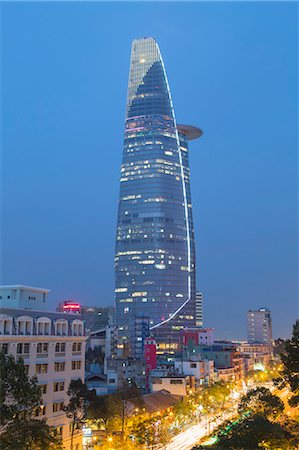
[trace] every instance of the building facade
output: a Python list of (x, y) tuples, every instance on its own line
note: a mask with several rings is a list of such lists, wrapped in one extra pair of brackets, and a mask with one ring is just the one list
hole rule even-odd
[(263, 344), (267, 345), (272, 349), (272, 326), (271, 313), (269, 309), (265, 308), (261, 308), (258, 310), (249, 310), (247, 314), (247, 325), (248, 343), (253, 344)]
[[(63, 411), (63, 407), (68, 403), (67, 390), (72, 379), (84, 379), (85, 346), (84, 323), (79, 317), (70, 315), (29, 310), (0, 308), (0, 348), (4, 353), (13, 355), (15, 359), (23, 358), (28, 377), (36, 375), (38, 379), (38, 384), (42, 386), (42, 393), (43, 405), (38, 413), (39, 418), (46, 419), (49, 426), (53, 428), (53, 432), (61, 437), (65, 449), (69, 450), (71, 437), (70, 420)], [(74, 436), (74, 450), (82, 450), (82, 437), (81, 430), (77, 429)]]
[(199, 327), (203, 327), (203, 295), (201, 292), (197, 291), (196, 294), (196, 326)]
[(30, 310), (36, 310), (43, 311), (47, 309), (47, 297), (50, 290), (46, 289), (22, 285), (7, 285), (3, 286), (0, 286), (0, 308), (14, 308)]
[(115, 278), (116, 320), (121, 337), (127, 341), (130, 337), (130, 318), (141, 315), (149, 317), (150, 327), (160, 349), (170, 350), (178, 348), (179, 330), (187, 326), (195, 326), (195, 251), (190, 184), (190, 177), (188, 153), (188, 142), (200, 136), (201, 132), (198, 128), (187, 126), (177, 125), (165, 69), (159, 48), (153, 37), (134, 40), (132, 44), (122, 164), (121, 171), (115, 258)]

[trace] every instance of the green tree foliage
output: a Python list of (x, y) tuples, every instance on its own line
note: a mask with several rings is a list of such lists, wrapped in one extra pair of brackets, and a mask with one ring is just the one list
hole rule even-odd
[(36, 413), (41, 405), (42, 400), (40, 387), (38, 386), (36, 377), (28, 378), (25, 369), (24, 363), (22, 359), (17, 361), (10, 355), (4, 355), (1, 351), (0, 356), (0, 446), (1, 450), (10, 450), (14, 449), (25, 450), (34, 450), (41, 449), (45, 450), (57, 448), (61, 448), (59, 439), (55, 438), (52, 434), (50, 428), (45, 421), (36, 418)]
[(147, 418), (141, 421), (137, 421), (135, 425), (131, 431), (138, 443), (142, 445), (146, 445), (148, 449), (153, 449), (158, 446), (165, 445), (169, 442), (170, 438), (169, 425), (166, 417), (156, 417)]
[[(219, 442), (208, 448), (217, 450), (252, 450), (264, 449), (279, 450), (294, 450), (299, 445), (299, 437), (297, 433), (292, 433), (287, 427), (280, 424), (271, 422), (265, 417), (258, 415), (246, 418), (238, 427), (233, 427), (225, 434), (218, 434), (219, 438)], [(197, 447), (199, 450), (201, 447)]]
[(203, 409), (203, 412), (208, 413), (217, 412), (223, 410), (225, 406), (231, 395), (233, 388), (231, 383), (227, 383), (223, 381), (219, 381), (210, 385), (206, 387), (201, 391), (197, 393), (193, 396), (195, 401), (198, 405), (202, 405)]
[(250, 411), (252, 414), (256, 414), (264, 417), (273, 419), (277, 417), (282, 413), (284, 409), (284, 405), (281, 399), (277, 396), (272, 394), (270, 390), (264, 387), (258, 387), (247, 392), (247, 394), (242, 397), (239, 406), (239, 413), (243, 414), (242, 413)]
[(135, 413), (135, 409), (142, 409), (143, 403), (140, 390), (134, 382), (124, 382), (122, 386), (115, 393), (100, 397), (94, 396), (89, 399), (87, 410), (87, 418), (92, 421), (96, 422), (99, 428), (103, 428), (107, 431), (112, 431), (112, 430), (120, 432), (123, 437), (129, 433), (129, 423), (130, 419)]
[(72, 380), (69, 386), (67, 393), (69, 397), (69, 402), (64, 408), (67, 417), (71, 419), (71, 450), (73, 450), (73, 439), (75, 430), (81, 426), (84, 421), (86, 414), (89, 400), (96, 395), (94, 391), (88, 391), (87, 386), (83, 383), (81, 379), (77, 380)]
[(183, 400), (179, 402), (174, 406), (173, 411), (175, 418), (180, 422), (186, 422), (186, 419), (190, 419), (192, 417), (192, 413), (195, 411), (196, 407), (194, 403), (190, 400), (188, 398), (184, 398)]
[(299, 406), (299, 320), (297, 320), (293, 327), (293, 331), (292, 338), (285, 341), (285, 351), (280, 355), (283, 366), (283, 369), (281, 373), (279, 378), (274, 381), (280, 389), (288, 385), (290, 389), (293, 394), (288, 403), (292, 406)]
[(23, 450), (62, 450), (62, 446), (60, 440), (56, 438), (51, 434), (50, 429), (45, 420), (37, 420), (31, 419), (27, 420), (17, 419), (10, 423), (3, 434), (0, 435), (0, 446), (1, 450), (10, 450), (14, 449)]
[(40, 388), (37, 384), (37, 377), (28, 378), (25, 369), (23, 360), (21, 358), (16, 362), (13, 356), (0, 353), (0, 421), (1, 429), (11, 422), (14, 418), (20, 414), (26, 414), (27, 417), (31, 417), (36, 409), (41, 403), (41, 392)]
[(97, 423), (98, 427), (108, 432), (113, 430), (113, 420), (116, 416), (120, 414), (121, 408), (122, 406), (119, 400), (119, 397), (115, 397), (114, 395), (105, 395), (101, 396), (95, 396), (89, 403), (87, 410), (87, 419)]
[(85, 359), (87, 367), (88, 367), (92, 364), (96, 363), (100, 365), (103, 365), (104, 363), (104, 359), (105, 355), (102, 350), (100, 346), (95, 346), (93, 349), (89, 347), (85, 354)]

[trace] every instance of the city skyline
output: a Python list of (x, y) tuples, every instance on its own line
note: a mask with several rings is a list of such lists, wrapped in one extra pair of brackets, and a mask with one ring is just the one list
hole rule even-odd
[[(204, 325), (216, 327), (216, 335), (227, 338), (246, 337), (246, 310), (267, 306), (272, 310), (274, 336), (288, 336), (297, 313), (296, 141), (296, 100), (293, 94), (296, 83), (296, 19), (289, 6), (277, 5), (232, 5), (225, 10), (223, 5), (196, 4), (185, 6), (173, 4), (171, 12), (164, 4), (119, 6), (119, 12), (108, 4), (77, 5), (70, 10), (66, 5), (33, 5), (3, 5), (2, 12), (5, 17), (3, 35), (3, 83), (4, 87), (3, 114), (3, 221), (2, 284), (26, 284), (50, 289), (53, 310), (58, 302), (71, 297), (85, 304), (108, 305), (113, 303), (114, 275), (113, 264), (118, 184), (130, 42), (135, 36), (154, 35), (160, 44), (169, 76), (179, 122), (186, 122), (200, 126), (204, 131), (203, 139), (193, 144), (190, 153), (198, 271), (197, 286), (204, 296)], [(188, 29), (178, 34), (179, 24), (188, 22)], [(101, 21), (102, 15), (114, 21)], [(223, 322), (223, 310), (228, 314)]]

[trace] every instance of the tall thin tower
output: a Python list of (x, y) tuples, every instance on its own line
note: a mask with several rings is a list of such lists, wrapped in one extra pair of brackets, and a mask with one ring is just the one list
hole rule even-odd
[(159, 48), (154, 38), (141, 38), (133, 41), (132, 46), (126, 112), (125, 131), (121, 171), (115, 261), (115, 277), (116, 319), (120, 335), (125, 341), (130, 335), (130, 323), (134, 317), (145, 316), (149, 318), (151, 331), (157, 341), (159, 352), (177, 349), (179, 341), (179, 330), (187, 326), (195, 326), (195, 249), (190, 186), (190, 176), (188, 154), (188, 142), (201, 136), (201, 130), (195, 127), (177, 124), (165, 69)]

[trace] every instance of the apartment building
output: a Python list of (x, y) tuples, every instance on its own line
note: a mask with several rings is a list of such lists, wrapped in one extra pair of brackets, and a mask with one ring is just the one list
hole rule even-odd
[[(28, 376), (36, 375), (39, 383), (42, 387), (43, 397), (43, 405), (39, 412), (40, 417), (47, 420), (48, 425), (52, 427), (54, 434), (61, 436), (65, 450), (70, 450), (71, 425), (63, 410), (64, 405), (68, 403), (67, 391), (71, 380), (80, 378), (84, 381), (85, 336), (84, 323), (79, 316), (67, 315), (59, 313), (18, 309), (0, 308), (0, 350), (17, 358), (23, 358)], [(76, 430), (74, 438), (74, 450), (82, 450), (82, 435), (80, 430)]]

